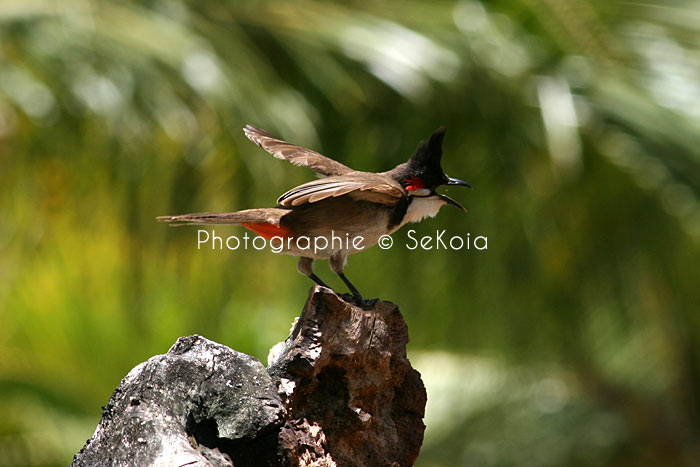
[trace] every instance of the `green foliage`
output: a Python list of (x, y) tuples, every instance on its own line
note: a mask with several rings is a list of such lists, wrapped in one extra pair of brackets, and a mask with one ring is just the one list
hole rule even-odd
[[(534, 0), (434, 2), (201, 1), (145, 2), (4, 0), (0, 10), (0, 465), (65, 465), (90, 434), (110, 393), (130, 368), (154, 354), (165, 352), (178, 336), (199, 333), (265, 360), (268, 348), (285, 337), (312, 284), (295, 272), (295, 259), (266, 252), (197, 250), (196, 228), (169, 229), (153, 220), (159, 215), (272, 206), (278, 195), (313, 175), (272, 158), (246, 140), (240, 128), (248, 122), (362, 170), (387, 170), (411, 155), (417, 143), (442, 124), (448, 127), (443, 164), (448, 174), (471, 182), (475, 190), (448, 190), (470, 210), (467, 216), (448, 207), (437, 217), (414, 227), (419, 235), (487, 235), (487, 251), (408, 251), (406, 228), (394, 235), (396, 247), (385, 251), (376, 248), (351, 258), (346, 272), (363, 293), (399, 303), (408, 322), (418, 368), (425, 372), (429, 395), (426, 442), (420, 465), (691, 465), (700, 440), (700, 269), (700, 100), (698, 4), (685, 0), (656, 4), (620, 2)], [(319, 264), (316, 272), (339, 290), (343, 285)], [(217, 235), (243, 234), (237, 227), (220, 227)]]

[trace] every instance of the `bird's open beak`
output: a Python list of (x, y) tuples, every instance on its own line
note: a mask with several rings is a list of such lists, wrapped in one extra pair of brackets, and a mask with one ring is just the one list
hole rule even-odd
[(465, 186), (469, 188), (472, 188), (470, 184), (464, 181), (457, 179), (449, 177), (447, 177), (447, 183), (444, 184), (446, 185), (450, 185)]
[[(445, 202), (454, 206), (465, 212), (467, 212), (465, 208), (461, 204), (445, 195), (437, 193), (437, 196)], [(464, 181), (447, 176), (447, 181), (443, 184), (446, 185), (461, 186), (465, 186), (471, 189), (471, 185)]]
[(467, 212), (467, 211), (461, 204), (449, 197), (445, 195), (438, 193), (435, 194), (441, 199), (447, 203), (452, 205), (460, 209), (465, 212)]

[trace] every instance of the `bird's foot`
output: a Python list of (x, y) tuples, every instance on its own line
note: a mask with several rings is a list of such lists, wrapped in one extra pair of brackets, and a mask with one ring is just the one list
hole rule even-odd
[(379, 298), (370, 299), (366, 299), (361, 296), (357, 296), (350, 293), (344, 293), (340, 295), (345, 301), (356, 305), (366, 310), (374, 308), (379, 301)]

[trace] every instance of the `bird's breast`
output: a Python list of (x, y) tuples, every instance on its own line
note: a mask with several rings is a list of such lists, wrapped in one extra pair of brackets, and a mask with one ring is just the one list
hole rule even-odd
[(399, 227), (404, 225), (407, 223), (419, 222), (427, 217), (434, 217), (439, 211), (441, 207), (445, 204), (444, 201), (438, 198), (426, 197), (413, 197), (407, 209), (403, 219)]

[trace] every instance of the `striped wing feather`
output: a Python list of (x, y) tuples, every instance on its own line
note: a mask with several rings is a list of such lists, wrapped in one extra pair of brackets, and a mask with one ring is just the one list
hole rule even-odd
[(307, 203), (314, 203), (331, 197), (350, 196), (355, 199), (390, 205), (396, 204), (405, 194), (400, 185), (392, 180), (377, 174), (355, 172), (351, 175), (330, 177), (306, 183), (290, 190), (279, 197), (277, 201), (281, 206), (297, 206)]
[(247, 124), (243, 131), (248, 139), (255, 143), (277, 158), (285, 160), (295, 165), (312, 169), (319, 174), (325, 176), (342, 175), (353, 171), (352, 169), (336, 161), (316, 152), (306, 148), (288, 143), (277, 138), (268, 132)]

